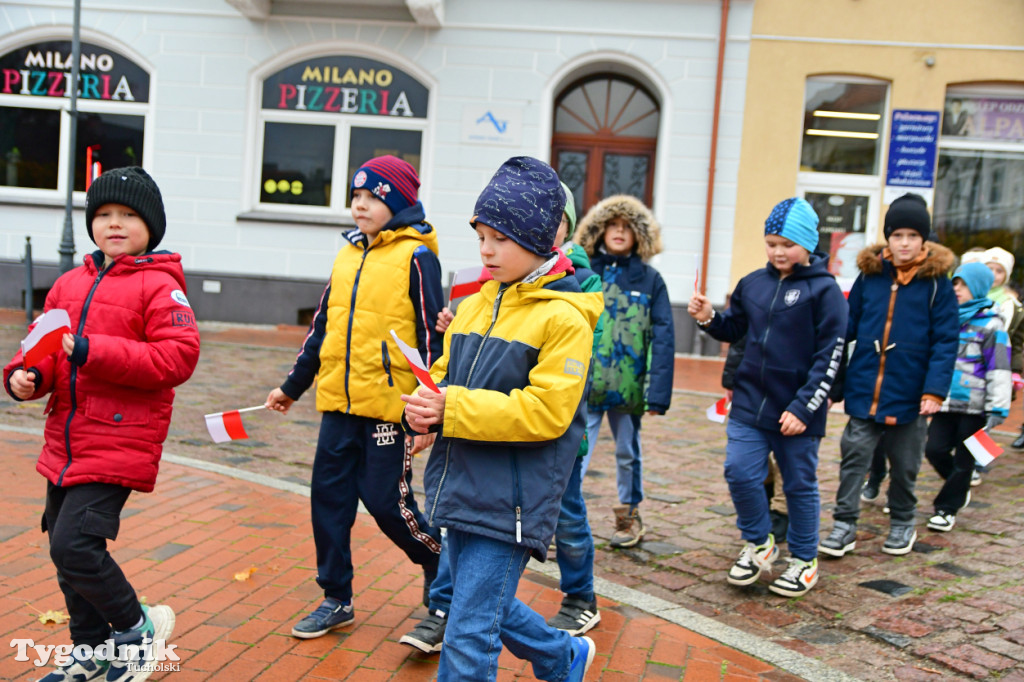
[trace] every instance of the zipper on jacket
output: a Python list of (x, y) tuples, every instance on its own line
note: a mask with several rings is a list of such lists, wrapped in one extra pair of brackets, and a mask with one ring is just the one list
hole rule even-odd
[[(762, 339), (762, 348), (766, 347), (768, 339), (771, 329), (771, 325), (778, 294), (781, 289), (782, 278), (780, 278), (776, 287), (769, 310), (765, 333)], [(762, 388), (765, 388), (765, 358), (763, 352), (760, 367), (760, 378)], [(759, 421), (767, 400), (767, 391), (764, 389), (762, 400), (757, 412), (756, 421)]]
[[(466, 378), (466, 386), (468, 387), (477, 361), (482, 351), (483, 346), (496, 323), (497, 313), (504, 293), (504, 289), (499, 289), (494, 303), (490, 325), (483, 336)], [(439, 480), (431, 508), (428, 523), (433, 526), (437, 505), (442, 488), (445, 481), (450, 462), (451, 441), (449, 439), (445, 453), (445, 460), (441, 476)]]
[(352, 338), (351, 338), (354, 319), (357, 292), (362, 270), (365, 264), (366, 258), (371, 246), (366, 246), (362, 255), (359, 267), (356, 272), (351, 293), (349, 315), (346, 333), (346, 342), (344, 384), (345, 389), (346, 405), (345, 413), (350, 413), (351, 407), (351, 399), (349, 389), (351, 346)]
[[(71, 465), (73, 458), (71, 449), (70, 426), (77, 409), (76, 385), (77, 379), (77, 365), (71, 364), (69, 380), (70, 411), (64, 427), (65, 447), (67, 462), (58, 477), (57, 486), (62, 486), (63, 477)], [(81, 335), (84, 330), (89, 306), (100, 281), (114, 264), (113, 262), (106, 268), (101, 268), (98, 273), (87, 296), (83, 305), (78, 327), (75, 335)]]
[(393, 388), (394, 384), (391, 369), (390, 359), (386, 341), (382, 340), (381, 344), (382, 348), (382, 364), (388, 379), (388, 386)]
[(869, 416), (875, 416), (880, 398), (881, 387), (884, 377), (885, 364), (887, 355), (887, 351), (891, 349), (888, 343), (893, 317), (895, 304), (899, 285), (895, 279), (891, 286), (891, 291), (886, 320), (883, 331), (879, 363), (879, 367), (871, 405), (869, 411)]
[(519, 545), (522, 541), (522, 529), (521, 514), (522, 496), (521, 485), (518, 468), (518, 457), (516, 452), (513, 452), (510, 463), (512, 468), (514, 497), (516, 517), (516, 541)]

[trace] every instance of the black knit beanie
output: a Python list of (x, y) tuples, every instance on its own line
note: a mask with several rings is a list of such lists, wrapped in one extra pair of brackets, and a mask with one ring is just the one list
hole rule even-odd
[(895, 229), (907, 228), (912, 229), (920, 233), (923, 239), (927, 240), (931, 231), (931, 220), (925, 199), (916, 193), (906, 193), (892, 202), (884, 218), (883, 233), (887, 240)]
[(86, 226), (89, 237), (96, 243), (93, 237), (92, 224), (96, 210), (104, 204), (114, 203), (124, 205), (135, 210), (146, 224), (150, 235), (147, 251), (155, 249), (164, 236), (166, 228), (166, 218), (161, 194), (156, 184), (150, 175), (140, 167), (133, 166), (109, 170), (103, 173), (92, 182), (86, 196)]

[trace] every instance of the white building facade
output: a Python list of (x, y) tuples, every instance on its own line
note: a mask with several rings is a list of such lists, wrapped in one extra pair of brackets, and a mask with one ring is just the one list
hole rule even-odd
[[(70, 147), (72, 0), (33, 0), (0, 2), (0, 165), (0, 306), (23, 306), (25, 239), (31, 237), (37, 297), (56, 277), (68, 185), (73, 183), (75, 263), (94, 248), (85, 231), (83, 208), (88, 170), (140, 164), (159, 182), (169, 223), (162, 247), (181, 253), (198, 319), (263, 323), (304, 324), (326, 281), (344, 229), (352, 227), (346, 203), (352, 172), (370, 157), (391, 152), (417, 167), (428, 220), (438, 229), (444, 272), (479, 263), (475, 236), (468, 224), (475, 199), (495, 169), (509, 156), (527, 154), (549, 161), (572, 188), (581, 213), (604, 195), (627, 191), (646, 200), (662, 225), (665, 250), (653, 263), (665, 277), (681, 326), (698, 269), (703, 268), (709, 296), (722, 301), (728, 285), (753, 1), (653, 0), (521, 0), (511, 4), (480, 0), (382, 0), (378, 2), (270, 0), (82, 0), (80, 31), (82, 46), (75, 150)], [(677, 350), (687, 350), (693, 335), (677, 330)]]

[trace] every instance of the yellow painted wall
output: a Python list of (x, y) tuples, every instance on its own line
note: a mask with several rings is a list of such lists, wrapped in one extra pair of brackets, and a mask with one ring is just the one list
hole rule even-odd
[[(808, 76), (840, 74), (877, 78), (890, 83), (890, 108), (899, 109), (943, 110), (947, 84), (1000, 81), (1024, 84), (1024, 0), (755, 0), (746, 94), (730, 282), (764, 265), (763, 223), (774, 204), (796, 192), (802, 132), (805, 81)], [(887, 139), (881, 151), (879, 191), (884, 183)], [(878, 235), (887, 206), (880, 206)], [(934, 67), (925, 65), (926, 57), (935, 57)], [(1003, 49), (975, 49), (979, 46), (997, 46)]]

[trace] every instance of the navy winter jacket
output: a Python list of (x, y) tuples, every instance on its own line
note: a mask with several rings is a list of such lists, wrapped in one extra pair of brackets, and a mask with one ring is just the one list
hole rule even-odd
[(847, 320), (847, 305), (833, 275), (827, 271), (828, 258), (822, 254), (812, 254), (808, 266), (797, 265), (788, 277), (780, 279), (778, 270), (771, 264), (742, 278), (733, 291), (729, 308), (716, 315), (706, 330), (714, 338), (732, 343), (746, 336), (746, 347), (735, 377), (730, 418), (767, 430), (779, 431), (782, 412), (789, 411), (807, 426), (805, 435), (824, 436), (828, 395), (842, 358)]
[(908, 285), (895, 285), (893, 264), (881, 256), (884, 243), (863, 249), (856, 260), (861, 273), (856, 280), (849, 295), (849, 322), (847, 337), (853, 346), (849, 356), (842, 396), (845, 401), (845, 410), (850, 416), (890, 424), (902, 424), (914, 421), (919, 415), (922, 395), (931, 395), (941, 402), (949, 392), (959, 343), (958, 305), (948, 274), (954, 260), (952, 252), (941, 245), (928, 243), (929, 255)]

